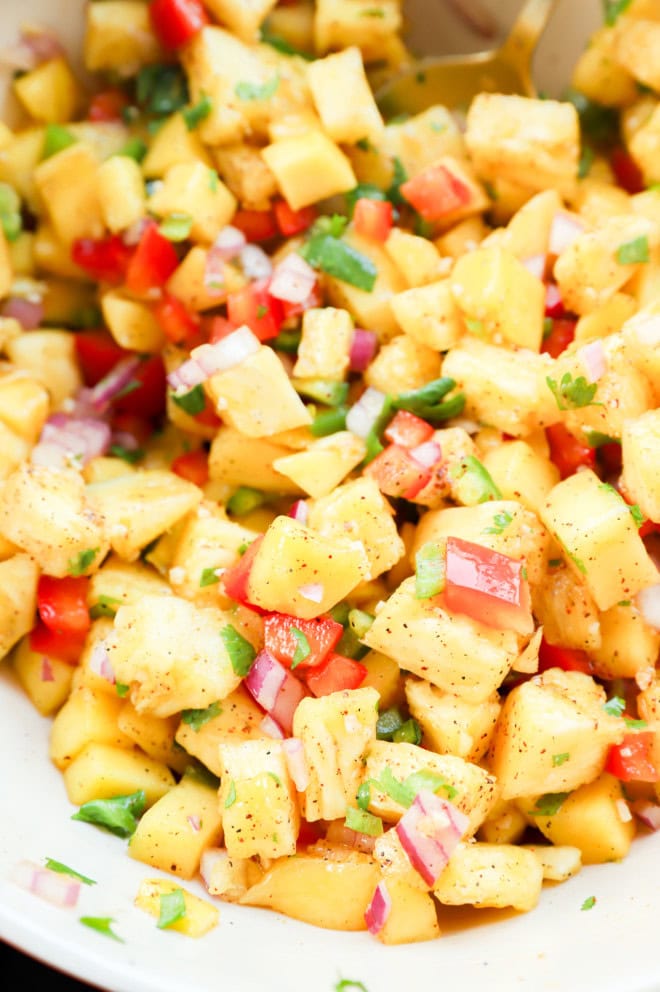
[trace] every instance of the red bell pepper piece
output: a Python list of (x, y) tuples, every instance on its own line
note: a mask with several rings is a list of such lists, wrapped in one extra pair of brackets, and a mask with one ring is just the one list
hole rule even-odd
[(656, 783), (660, 781), (660, 772), (653, 761), (653, 747), (655, 734), (652, 730), (625, 734), (621, 744), (611, 746), (607, 758), (605, 770), (623, 782), (635, 781), (649, 783)]
[(428, 166), (415, 176), (401, 185), (400, 190), (401, 194), (417, 211), (425, 220), (431, 222), (439, 220), (469, 203), (471, 199), (471, 189), (444, 165), (436, 163)]
[(551, 332), (543, 339), (541, 351), (550, 355), (554, 358), (558, 358), (574, 339), (575, 335), (576, 321), (569, 318), (554, 318)]
[(127, 353), (106, 333), (102, 331), (80, 331), (75, 334), (75, 342), (76, 352), (85, 385), (89, 387), (96, 385)]
[(152, 0), (149, 11), (153, 29), (159, 41), (164, 48), (171, 50), (175, 50), (181, 47), (191, 39), (205, 26), (211, 22), (201, 0)]
[(240, 209), (234, 215), (231, 222), (233, 226), (241, 230), (249, 242), (258, 242), (270, 240), (278, 235), (279, 230), (272, 210), (263, 211)]
[(319, 666), (305, 670), (305, 680), (308, 687), (315, 697), (328, 695), (334, 692), (358, 688), (364, 681), (368, 672), (367, 667), (358, 661), (332, 652), (323, 664)]
[(221, 316), (215, 316), (204, 318), (202, 326), (211, 345), (233, 333), (237, 328), (228, 318)]
[(391, 442), (406, 448), (414, 448), (430, 440), (434, 433), (434, 428), (429, 423), (406, 410), (399, 410), (388, 425), (384, 433), (385, 438)]
[(177, 254), (171, 242), (161, 234), (155, 222), (146, 224), (139, 242), (131, 258), (126, 273), (126, 285), (129, 291), (138, 294), (145, 294), (153, 290), (162, 288), (179, 263)]
[(562, 480), (574, 474), (578, 468), (585, 467), (595, 469), (596, 463), (596, 450), (572, 435), (563, 424), (559, 423), (545, 429), (550, 449), (550, 457), (559, 470)]
[(553, 283), (548, 283), (546, 287), (545, 316), (555, 318), (565, 317), (566, 313), (561, 295), (558, 287)]
[(289, 668), (293, 666), (294, 656), (299, 644), (291, 629), (294, 628), (304, 635), (309, 645), (310, 653), (294, 667), (304, 669), (315, 667), (324, 662), (330, 652), (335, 648), (343, 633), (343, 626), (330, 617), (319, 617), (315, 619), (306, 620), (283, 614), (274, 613), (267, 616), (264, 621), (265, 649), (282, 664)]
[(71, 249), (71, 260), (96, 281), (118, 283), (124, 280), (133, 254), (133, 249), (124, 243), (119, 235), (109, 235), (103, 239), (83, 238), (74, 239)]
[(124, 432), (135, 438), (140, 447), (144, 447), (149, 440), (153, 433), (153, 426), (147, 419), (131, 413), (117, 413), (111, 417), (111, 425), (113, 432), (123, 433)]
[(313, 224), (317, 216), (317, 209), (313, 206), (308, 206), (296, 211), (292, 209), (284, 199), (279, 199), (274, 202), (273, 207), (275, 218), (280, 234), (285, 237), (290, 237), (305, 231)]
[(621, 147), (615, 147), (610, 154), (610, 164), (617, 182), (625, 191), (631, 194), (635, 194), (641, 192), (646, 188), (643, 175), (639, 167), (635, 161), (625, 149)]
[(283, 321), (283, 310), (280, 301), (271, 297), (268, 292), (266, 280), (260, 280), (249, 284), (235, 292), (228, 295), (227, 302), (228, 319), (238, 327), (245, 323), (262, 342), (277, 337)]
[(119, 88), (110, 88), (96, 93), (92, 98), (89, 105), (87, 116), (90, 121), (97, 122), (107, 122), (122, 121), (122, 111), (128, 106), (129, 102), (127, 95)]
[(30, 647), (32, 651), (50, 658), (55, 658), (71, 665), (77, 665), (85, 645), (86, 632), (74, 633), (58, 633), (49, 628), (42, 622), (38, 622), (30, 634)]
[(262, 534), (252, 542), (238, 562), (228, 569), (223, 576), (223, 582), (226, 595), (230, 598), (252, 609), (258, 609), (250, 603), (248, 596), (248, 588), (250, 572), (256, 555), (263, 540)]
[(166, 376), (163, 361), (160, 355), (156, 354), (143, 360), (134, 375), (135, 381), (139, 384), (137, 388), (117, 398), (114, 404), (115, 411), (123, 413), (132, 413), (147, 419), (160, 416), (164, 411), (166, 406)]
[(89, 580), (86, 576), (57, 578), (47, 575), (41, 575), (37, 588), (37, 607), (40, 618), (49, 629), (58, 634), (68, 635), (73, 634), (84, 635), (91, 625), (87, 601)]
[(523, 578), (521, 562), (484, 546), (455, 537), (448, 537), (446, 549), (446, 572), (444, 600), (448, 609), (454, 612), (464, 614), (486, 625), (504, 630), (511, 629), (523, 635), (531, 633), (535, 627), (531, 613), (531, 600), (528, 582)]
[(539, 650), (539, 671), (545, 671), (550, 668), (559, 668), (565, 671), (576, 671), (591, 675), (594, 671), (592, 663), (584, 651), (552, 644), (543, 637)]
[(380, 242), (386, 242), (392, 228), (393, 220), (393, 211), (392, 204), (388, 201), (371, 199), (364, 197), (357, 200), (353, 216), (353, 221), (356, 233), (368, 239)]
[(375, 479), (381, 491), (387, 495), (395, 497), (401, 497), (411, 500), (427, 485), (431, 478), (431, 471), (414, 459), (407, 449), (397, 444), (390, 444), (365, 468), (364, 473)]
[(154, 314), (168, 340), (176, 344), (192, 341), (199, 332), (200, 328), (200, 321), (198, 316), (187, 308), (183, 302), (173, 295), (166, 292), (161, 299), (153, 306)]
[(209, 477), (208, 464), (208, 453), (202, 448), (187, 452), (180, 455), (173, 460), (171, 466), (171, 470), (180, 477), (185, 479), (200, 487), (204, 486)]

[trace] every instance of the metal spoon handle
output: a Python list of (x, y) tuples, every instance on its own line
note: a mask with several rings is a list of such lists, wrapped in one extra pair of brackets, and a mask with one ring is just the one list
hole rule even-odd
[(527, 0), (517, 17), (506, 40), (501, 47), (500, 52), (510, 64), (516, 65), (522, 68), (528, 67), (532, 54), (547, 23), (554, 9), (557, 5), (557, 0)]

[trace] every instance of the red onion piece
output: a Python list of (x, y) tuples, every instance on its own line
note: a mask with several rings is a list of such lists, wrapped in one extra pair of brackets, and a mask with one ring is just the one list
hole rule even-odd
[(72, 907), (77, 904), (81, 885), (80, 881), (68, 876), (43, 867), (28, 860), (24, 860), (16, 864), (11, 874), (11, 880), (20, 887), (59, 907)]
[(309, 783), (309, 774), (306, 762), (303, 742), (297, 738), (287, 738), (282, 744), (289, 773), (298, 792), (304, 792)]
[(410, 450), (410, 455), (420, 464), (427, 468), (432, 468), (440, 461), (442, 456), (441, 447), (437, 442), (430, 440)]
[(285, 733), (290, 735), (292, 732), (294, 712), (301, 701), (307, 694), (306, 689), (296, 677), (287, 671), (285, 680), (277, 696), (271, 715)]
[(203, 280), (206, 291), (212, 296), (216, 294), (220, 297), (224, 293), (225, 287), (225, 259), (223, 251), (211, 246), (207, 253)]
[(640, 799), (632, 802), (630, 806), (633, 812), (642, 823), (650, 829), (654, 831), (660, 830), (660, 805)]
[(258, 352), (261, 347), (261, 343), (246, 324), (212, 344), (206, 343), (195, 348), (191, 353), (191, 357), (198, 365), (208, 378), (218, 372), (225, 371), (242, 363), (247, 357)]
[(116, 679), (115, 675), (106, 646), (104, 641), (100, 641), (95, 644), (90, 656), (89, 663), (90, 670), (111, 684), (115, 684)]
[(309, 506), (305, 500), (297, 500), (291, 507), (289, 511), (288, 516), (303, 524), (307, 524), (309, 516)]
[(247, 243), (247, 239), (242, 231), (230, 225), (226, 225), (219, 233), (213, 242), (212, 249), (215, 257), (225, 261), (231, 261), (239, 255)]
[(201, 821), (199, 816), (195, 815), (188, 815), (186, 818), (193, 832), (199, 832), (201, 829)]
[(565, 314), (565, 310), (559, 288), (556, 284), (550, 283), (546, 285), (545, 315), (554, 318), (559, 318)]
[(267, 736), (277, 740), (283, 740), (285, 735), (281, 728), (269, 714), (266, 714), (260, 722), (259, 727), (262, 732)]
[(640, 611), (646, 623), (656, 630), (660, 631), (660, 583), (646, 587), (636, 595), (635, 600), (636, 606)]
[(76, 418), (63, 414), (54, 414), (44, 425), (38, 442), (31, 453), (31, 463), (54, 468), (63, 468), (75, 464), (85, 466), (90, 460), (103, 454), (108, 450), (111, 440), (111, 430), (104, 421), (87, 418)]
[(551, 227), (549, 239), (549, 253), (555, 256), (559, 256), (585, 231), (585, 227), (580, 218), (559, 209), (555, 215)]
[(386, 923), (392, 908), (392, 901), (384, 881), (381, 881), (377, 886), (371, 901), (365, 912), (365, 920), (369, 932), (375, 935), (381, 931)]
[(10, 297), (2, 306), (2, 315), (7, 318), (12, 318), (18, 321), (24, 330), (32, 330), (38, 328), (42, 321), (44, 316), (44, 307), (42, 302), (37, 302), (21, 297)]
[(102, 378), (89, 392), (89, 400), (92, 406), (100, 412), (104, 412), (121, 391), (126, 388), (133, 379), (137, 370), (141, 364), (141, 359), (136, 355), (129, 355), (124, 358), (120, 359), (107, 375)]
[(247, 278), (257, 280), (270, 278), (273, 270), (273, 266), (269, 257), (263, 249), (256, 245), (248, 244), (243, 247), (240, 253), (239, 257), (243, 272)]
[(63, 48), (56, 34), (50, 28), (38, 26), (28, 26), (22, 28), (18, 43), (0, 53), (0, 65), (6, 66), (12, 69), (26, 72), (34, 69), (43, 63), (63, 54)]
[(453, 852), (467, 829), (469, 820), (459, 809), (447, 800), (442, 799), (429, 790), (422, 789), (417, 795), (413, 803), (395, 827), (398, 836), (411, 864), (429, 886), (433, 886), (448, 863)]
[(323, 600), (324, 588), (321, 583), (308, 583), (298, 587), (298, 592), (303, 598), (315, 603), (319, 603)]
[(546, 268), (546, 255), (539, 254), (521, 260), (526, 269), (533, 275), (537, 277), (538, 279), (543, 280)]
[(52, 665), (50, 659), (46, 656), (42, 656), (41, 663), (41, 682), (51, 682), (55, 681)]
[(287, 671), (267, 650), (263, 649), (258, 654), (245, 680), (245, 686), (253, 697), (266, 711), (271, 712), (274, 708), (278, 693), (286, 681)]
[(358, 372), (363, 372), (366, 370), (373, 359), (378, 346), (378, 339), (375, 332), (356, 327), (352, 340), (349, 359), (349, 366), (351, 371)]
[(579, 349), (578, 354), (585, 368), (587, 381), (593, 383), (600, 380), (607, 370), (607, 360), (601, 339), (595, 339)]
[(275, 267), (268, 289), (270, 296), (294, 304), (302, 304), (310, 295), (317, 281), (317, 276), (314, 270), (301, 256), (293, 252)]
[(384, 393), (372, 387), (368, 387), (357, 402), (349, 411), (346, 418), (347, 428), (359, 437), (366, 438), (369, 434), (381, 413), (386, 397)]
[(226, 850), (218, 848), (206, 848), (202, 854), (200, 865), (200, 874), (205, 885), (208, 890), (212, 880), (212, 876), (216, 865), (220, 862), (227, 862), (228, 856)]
[(189, 359), (167, 375), (167, 379), (168, 385), (176, 392), (184, 393), (203, 383), (208, 378), (196, 361)]

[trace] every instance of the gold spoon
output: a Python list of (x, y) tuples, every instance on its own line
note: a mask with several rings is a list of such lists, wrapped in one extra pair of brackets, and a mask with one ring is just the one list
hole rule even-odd
[(531, 76), (531, 60), (538, 41), (558, 0), (527, 0), (515, 21), (507, 38), (499, 49), (471, 54), (427, 57), (415, 63), (382, 87), (376, 94), (378, 103), (385, 116), (390, 117), (404, 112), (417, 113), (434, 104), (441, 104), (450, 108), (466, 107), (477, 93), (483, 91), (520, 94), (533, 97), (536, 92)]

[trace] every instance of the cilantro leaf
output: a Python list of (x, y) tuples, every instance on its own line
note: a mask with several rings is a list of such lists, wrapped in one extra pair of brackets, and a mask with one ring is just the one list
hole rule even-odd
[(98, 597), (96, 602), (90, 608), (90, 615), (93, 620), (103, 616), (113, 618), (116, 614), (116, 607), (121, 605), (122, 601), (114, 597), (101, 594)]
[(619, 17), (630, 5), (633, 0), (603, 0), (604, 21), (607, 26), (613, 26)]
[(111, 917), (100, 917), (84, 916), (79, 918), (79, 922), (93, 930), (118, 942), (125, 943), (123, 939), (114, 932), (111, 926), (115, 919)]
[(561, 753), (555, 754), (552, 757), (552, 762), (554, 768), (560, 766), (568, 760), (570, 756), (570, 752), (565, 752)]
[(368, 836), (377, 837), (382, 835), (383, 831), (383, 824), (381, 818), (374, 815), (362, 809), (358, 809), (348, 806), (346, 812), (345, 823), (346, 827), (350, 829)]
[(581, 906), (581, 911), (587, 911), (593, 908), (597, 901), (596, 896), (591, 896), (584, 900)]
[(273, 96), (279, 87), (280, 81), (279, 75), (275, 75), (272, 79), (265, 83), (259, 84), (247, 81), (241, 81), (236, 84), (234, 92), (239, 99), (243, 101), (249, 101), (266, 100)]
[(188, 90), (186, 77), (182, 67), (178, 64), (164, 63), (144, 66), (138, 73), (136, 79), (136, 100), (145, 112), (159, 116), (169, 116), (182, 108), (188, 102)]
[(290, 631), (296, 642), (296, 647), (294, 652), (291, 666), (291, 670), (295, 669), (299, 664), (308, 658), (311, 654), (311, 648), (308, 639), (304, 633), (293, 625)]
[(649, 261), (650, 255), (648, 237), (643, 235), (622, 244), (618, 248), (616, 252), (616, 261), (623, 265), (645, 263)]
[(112, 444), (109, 449), (109, 453), (119, 458), (129, 464), (135, 464), (143, 457), (145, 453), (143, 449), (139, 448), (134, 448), (130, 449), (118, 444)]
[(158, 929), (165, 929), (172, 926), (186, 915), (186, 909), (184, 892), (180, 887), (169, 893), (160, 894), (160, 910), (157, 925)]
[(197, 733), (207, 723), (222, 713), (222, 708), (220, 702), (216, 701), (208, 707), (199, 709), (191, 709), (183, 710), (181, 714), (181, 722), (191, 727)]
[(73, 577), (78, 577), (82, 575), (92, 563), (99, 552), (100, 548), (96, 548), (83, 550), (76, 557), (69, 559), (68, 566), (68, 574)]
[(248, 674), (256, 656), (256, 652), (252, 646), (231, 624), (227, 624), (220, 631), (221, 638), (229, 656), (232, 667), (236, 675), (243, 676)]
[(129, 684), (122, 683), (116, 681), (115, 686), (116, 693), (120, 698), (124, 698), (128, 693), (130, 688)]
[(372, 292), (378, 275), (377, 268), (372, 260), (335, 235), (318, 230), (315, 226), (310, 237), (299, 253), (311, 266), (366, 292)]
[(206, 405), (206, 399), (203, 386), (198, 384), (186, 393), (178, 394), (173, 392), (170, 394), (173, 402), (191, 416), (195, 416), (203, 411)]
[(209, 567), (202, 570), (199, 583), (200, 588), (202, 588), (215, 584), (219, 582), (218, 570), (217, 567)]
[(340, 979), (335, 986), (334, 992), (352, 992), (353, 989), (356, 992), (368, 992), (366, 986), (361, 982), (348, 979)]
[(76, 871), (65, 864), (50, 858), (45, 858), (45, 865), (46, 868), (58, 873), (67, 875), (78, 880), (84, 884), (90, 886), (97, 885), (96, 881)]
[(570, 372), (566, 372), (562, 377), (559, 383), (550, 376), (546, 376), (546, 382), (554, 396), (560, 410), (577, 409), (592, 405), (603, 405), (593, 401), (597, 390), (598, 383), (588, 383), (584, 376), (579, 376), (574, 379)]
[(493, 525), (484, 529), (483, 533), (497, 535), (501, 535), (505, 529), (509, 526), (513, 519), (512, 515), (507, 511), (503, 511), (496, 514), (493, 519)]
[(202, 94), (197, 103), (191, 107), (187, 107), (182, 110), (182, 116), (185, 122), (188, 132), (194, 130), (202, 120), (204, 120), (211, 112), (213, 108), (213, 102), (206, 94)]
[(123, 838), (131, 837), (137, 826), (137, 820), (144, 811), (146, 804), (146, 795), (144, 790), (139, 790), (132, 794), (105, 799), (92, 800), (82, 805), (77, 813), (73, 814), (71, 819), (90, 823), (102, 827)]
[(235, 782), (232, 780), (230, 783), (229, 788), (224, 804), (224, 808), (227, 809), (231, 807), (236, 801), (237, 797)]
[(617, 717), (621, 716), (625, 709), (625, 700), (619, 696), (614, 696), (603, 705), (603, 710), (609, 715)]
[(529, 815), (536, 817), (550, 817), (555, 815), (559, 810), (570, 793), (565, 792), (563, 793), (549, 793), (538, 797), (532, 810), (529, 811)]

